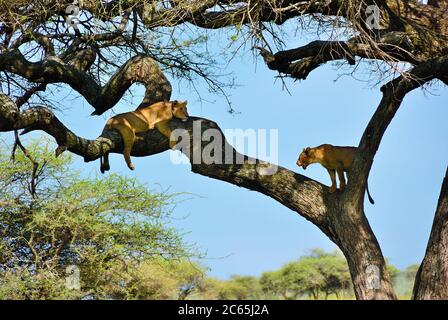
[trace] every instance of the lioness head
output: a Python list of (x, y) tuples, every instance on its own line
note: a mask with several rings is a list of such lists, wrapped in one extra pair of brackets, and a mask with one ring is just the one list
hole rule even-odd
[(310, 154), (310, 152), (311, 148), (309, 147), (306, 148), (305, 147), (299, 156), (299, 157), (296, 163), (298, 166), (304, 168), (302, 169), (306, 169), (308, 165), (312, 162), (312, 158)]
[(186, 100), (184, 101), (179, 101), (175, 100), (171, 102), (171, 105), (174, 118), (175, 117), (182, 120), (182, 121), (186, 121), (187, 120), (189, 116), (187, 111), (187, 107), (186, 107), (188, 102)]

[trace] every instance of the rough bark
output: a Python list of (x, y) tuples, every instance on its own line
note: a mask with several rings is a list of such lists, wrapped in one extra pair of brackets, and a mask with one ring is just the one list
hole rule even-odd
[(448, 300), (448, 166), (442, 185), (437, 207), (425, 256), (417, 273), (414, 286), (413, 295), (413, 299), (424, 300), (430, 299), (433, 300)]
[(331, 225), (338, 237), (338, 245), (344, 254), (347, 260), (355, 292), (357, 299), (369, 300), (376, 299), (387, 300), (396, 298), (387, 270), (385, 261), (378, 242), (368, 222), (363, 209), (346, 198), (347, 194), (343, 194), (337, 205), (339, 206), (330, 211)]

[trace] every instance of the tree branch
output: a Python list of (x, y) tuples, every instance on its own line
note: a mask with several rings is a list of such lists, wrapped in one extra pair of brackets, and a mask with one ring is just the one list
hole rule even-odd
[[(298, 213), (315, 224), (334, 241), (338, 241), (328, 225), (325, 202), (336, 201), (337, 195), (329, 193), (327, 187), (304, 176), (295, 173), (287, 169), (240, 154), (227, 142), (221, 130), (216, 123), (206, 119), (191, 117), (185, 122), (174, 119), (169, 124), (172, 130), (183, 128), (188, 135), (190, 141), (179, 141), (180, 144), (190, 146), (182, 151), (190, 158), (193, 172), (260, 192), (272, 198)], [(120, 134), (113, 130), (104, 132), (101, 136), (94, 140), (90, 140), (79, 137), (63, 125), (51, 111), (43, 107), (30, 108), (20, 112), (17, 107), (6, 95), (0, 94), (0, 132), (21, 129), (26, 133), (35, 130), (42, 130), (54, 137), (59, 146), (83, 157), (85, 161), (92, 161), (107, 153), (122, 153), (123, 145)], [(152, 155), (163, 152), (169, 149), (168, 140), (156, 130), (151, 130), (138, 135), (131, 154), (139, 157)], [(204, 163), (201, 156), (204, 145), (198, 145), (202, 140), (202, 134), (209, 129), (214, 129), (221, 136), (219, 149), (223, 152), (222, 159), (226, 159), (230, 154), (233, 160), (231, 164), (219, 163)], [(200, 162), (195, 162), (195, 152), (199, 152)], [(241, 163), (235, 159), (243, 159)]]
[(361, 139), (356, 156), (354, 160), (352, 168), (349, 173), (349, 183), (346, 190), (346, 195), (352, 198), (357, 205), (362, 206), (367, 180), (375, 154), (379, 147), (382, 138), (388, 126), (392, 120), (406, 94), (415, 89), (434, 79), (445, 79), (448, 75), (448, 56), (443, 56), (421, 64), (413, 68), (407, 75), (403, 75), (391, 81), (382, 87), (383, 97), (377, 109), (366, 128)]
[(382, 42), (374, 47), (365, 43), (358, 43), (356, 38), (346, 41), (313, 41), (304, 46), (293, 49), (278, 52), (273, 54), (261, 47), (255, 47), (260, 53), (269, 69), (274, 70), (289, 75), (295, 79), (306, 79), (310, 72), (327, 62), (337, 60), (345, 59), (351, 66), (356, 63), (355, 56), (368, 59), (378, 59), (383, 60), (388, 58), (403, 62), (408, 62), (412, 64), (418, 64), (419, 60), (408, 51), (404, 49), (403, 42), (406, 42), (404, 33), (392, 32), (381, 38), (386, 42)]
[[(158, 65), (153, 59), (147, 56), (137, 55), (126, 62), (111, 78), (106, 85), (101, 86), (86, 72), (82, 71), (82, 67), (67, 63), (57, 57), (51, 56), (39, 62), (34, 63), (27, 60), (18, 49), (0, 54), (0, 71), (8, 71), (17, 74), (33, 82), (42, 83), (66, 83), (85, 97), (88, 102), (95, 108), (93, 115), (99, 115), (111, 108), (117, 103), (133, 83), (138, 82), (144, 84), (146, 88), (145, 95), (142, 103), (149, 104), (164, 100), (169, 100), (171, 93), (171, 86)], [(82, 52), (83, 60), (77, 59), (76, 61), (88, 62), (89, 66), (94, 61), (96, 56), (92, 50), (85, 50)]]

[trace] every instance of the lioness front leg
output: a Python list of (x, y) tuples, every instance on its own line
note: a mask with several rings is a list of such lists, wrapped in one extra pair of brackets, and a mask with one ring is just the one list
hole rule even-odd
[(171, 129), (167, 126), (168, 122), (167, 121), (163, 121), (155, 124), (156, 129), (164, 135), (169, 141), (169, 145), (171, 149), (174, 149), (175, 145), (176, 147), (177, 142), (173, 140), (173, 141), (170, 139), (171, 135)]
[(340, 184), (340, 190), (342, 193), (345, 189), (346, 184), (344, 172), (343, 168), (339, 168), (338, 167), (337, 172), (339, 178)]
[(150, 113), (148, 120), (148, 126), (150, 130), (154, 129), (157, 122), (157, 115), (154, 113)]
[(328, 172), (330, 176), (332, 184), (329, 190), (330, 193), (334, 193), (336, 190), (336, 174), (334, 169), (327, 169)]

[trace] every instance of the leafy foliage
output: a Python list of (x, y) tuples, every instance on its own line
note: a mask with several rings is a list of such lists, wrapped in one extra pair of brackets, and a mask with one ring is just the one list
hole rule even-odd
[[(31, 193), (32, 163), (21, 152), (17, 152), (14, 161), (10, 160), (5, 148), (0, 149), (0, 297), (17, 299), (80, 298), (158, 298), (175, 297), (183, 285), (194, 285), (202, 273), (202, 268), (186, 268), (187, 263), (182, 260), (195, 254), (193, 248), (184, 243), (181, 236), (170, 225), (171, 210), (174, 200), (172, 195), (153, 192), (135, 179), (112, 175), (102, 178), (84, 178), (72, 168), (72, 157), (65, 155), (55, 159), (48, 145), (33, 143), (28, 149), (40, 165), (34, 177), (36, 194)], [(65, 269), (73, 264), (81, 270), (81, 291), (71, 291), (65, 287)], [(171, 284), (152, 274), (154, 270), (162, 274), (164, 269), (177, 270), (180, 275)], [(156, 290), (141, 290), (152, 285), (147, 283), (156, 279), (163, 282), (163, 288)], [(135, 283), (139, 283), (140, 290), (135, 290)]]
[(243, 300), (262, 299), (262, 289), (258, 278), (251, 276), (242, 276), (234, 275), (228, 281), (223, 281), (213, 278), (207, 278), (201, 286), (199, 290), (200, 297), (207, 299), (232, 300)]
[[(264, 275), (264, 279), (270, 280), (265, 282), (265, 291), (273, 294), (277, 294), (281, 293), (284, 298), (289, 299), (295, 299), (300, 296), (311, 296), (316, 299), (320, 297), (320, 293), (324, 293), (325, 298), (332, 293), (338, 295), (342, 291), (350, 289), (350, 276), (347, 264), (343, 256), (337, 252), (331, 253), (326, 253), (320, 250), (313, 250), (309, 256), (305, 256), (296, 261), (286, 264), (277, 272)], [(272, 287), (275, 291), (270, 291)]]

